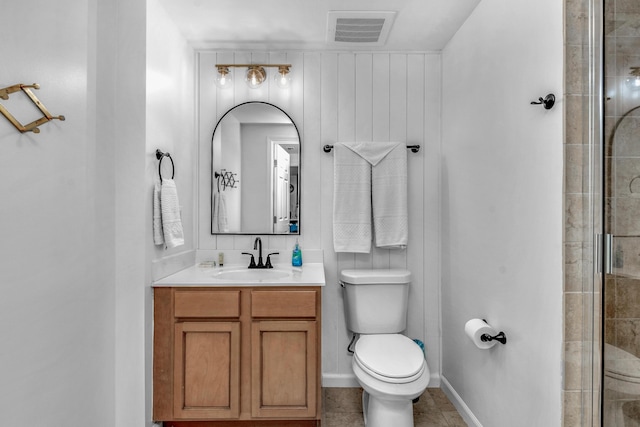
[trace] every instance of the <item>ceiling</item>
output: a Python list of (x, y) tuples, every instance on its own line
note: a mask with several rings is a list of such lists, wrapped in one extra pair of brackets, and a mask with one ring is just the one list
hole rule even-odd
[[(188, 41), (196, 48), (265, 49), (373, 50), (394, 51), (424, 51), (441, 50), (470, 15), (480, 0), (240, 0), (156, 0), (162, 5)], [(354, 47), (353, 43), (342, 47), (327, 43), (327, 19), (328, 11), (397, 11), (387, 42), (382, 46)]]

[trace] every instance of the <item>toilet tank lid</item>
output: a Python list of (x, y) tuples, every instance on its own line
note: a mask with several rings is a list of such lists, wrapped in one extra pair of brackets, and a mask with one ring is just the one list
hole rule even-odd
[(352, 269), (340, 271), (340, 280), (345, 283), (354, 284), (405, 284), (410, 282), (411, 278), (411, 271), (404, 269)]

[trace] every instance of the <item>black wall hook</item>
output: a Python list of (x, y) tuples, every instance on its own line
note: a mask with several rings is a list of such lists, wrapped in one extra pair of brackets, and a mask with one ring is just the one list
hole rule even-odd
[(549, 110), (550, 109), (554, 106), (555, 102), (555, 95), (553, 94), (549, 94), (544, 98), (540, 97), (537, 101), (532, 101), (531, 104), (534, 105), (543, 105), (545, 109)]

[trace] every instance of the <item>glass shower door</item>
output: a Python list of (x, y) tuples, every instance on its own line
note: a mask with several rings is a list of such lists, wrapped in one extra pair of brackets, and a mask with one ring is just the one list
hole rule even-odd
[(605, 4), (604, 35), (604, 53), (605, 65), (604, 90), (605, 94), (604, 107), (604, 230), (608, 256), (604, 259), (604, 321), (602, 422), (605, 427), (640, 427), (640, 1), (606, 0)]

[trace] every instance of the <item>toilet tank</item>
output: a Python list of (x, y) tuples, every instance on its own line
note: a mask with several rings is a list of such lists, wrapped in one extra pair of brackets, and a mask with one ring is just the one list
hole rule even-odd
[(340, 274), (340, 282), (343, 287), (344, 302), (347, 328), (352, 332), (364, 334), (400, 333), (406, 329), (407, 310), (408, 304), (409, 284), (411, 280), (411, 272), (404, 269), (379, 269), (377, 270), (343, 270)]

